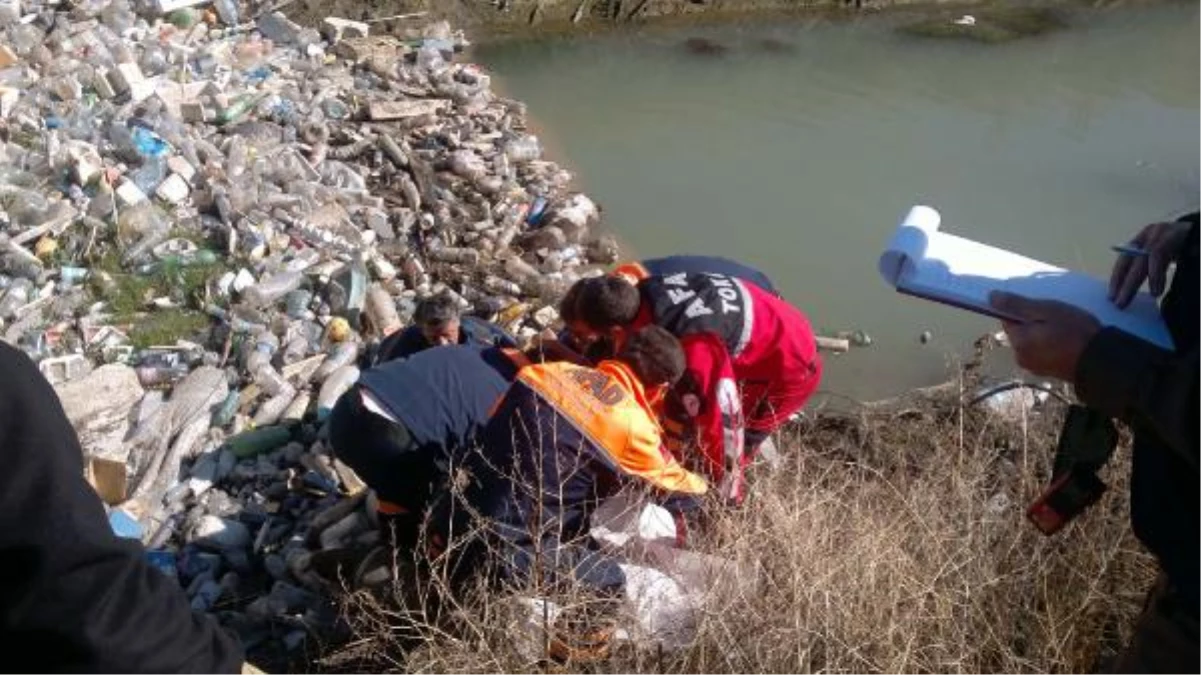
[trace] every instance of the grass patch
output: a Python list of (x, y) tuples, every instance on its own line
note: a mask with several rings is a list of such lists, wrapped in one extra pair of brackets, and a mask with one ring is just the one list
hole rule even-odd
[(1041, 35), (1066, 28), (1068, 24), (1059, 13), (1047, 8), (997, 8), (970, 12), (975, 23), (956, 23), (964, 13), (944, 13), (903, 26), (899, 30), (904, 34), (927, 38), (970, 40), (987, 44), (1000, 44), (1023, 38)]
[(210, 317), (200, 312), (181, 309), (166, 309), (152, 311), (133, 320), (129, 335), (131, 343), (138, 349), (156, 345), (171, 345), (181, 338), (191, 338), (202, 332), (210, 324)]
[[(105, 302), (113, 316), (115, 325), (130, 325), (129, 336), (134, 346), (139, 348), (157, 344), (173, 344), (178, 338), (190, 337), (199, 333), (209, 324), (209, 317), (201, 311), (207, 282), (224, 272), (226, 267), (218, 263), (184, 266), (176, 264), (158, 264), (147, 274), (132, 273), (122, 265), (119, 250), (111, 248), (92, 261), (91, 268), (94, 273), (89, 280), (89, 287), (94, 298)], [(168, 297), (181, 307), (168, 309), (157, 309), (150, 306), (151, 301), (160, 297)]]

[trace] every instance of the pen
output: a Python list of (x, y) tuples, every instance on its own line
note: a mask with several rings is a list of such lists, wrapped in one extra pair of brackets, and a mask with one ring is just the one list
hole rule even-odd
[(1127, 245), (1116, 245), (1111, 247), (1112, 250), (1120, 254), (1138, 257), (1143, 257), (1149, 255), (1148, 251), (1135, 247)]

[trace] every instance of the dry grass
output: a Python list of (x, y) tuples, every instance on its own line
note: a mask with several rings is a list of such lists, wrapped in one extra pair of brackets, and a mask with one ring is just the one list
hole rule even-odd
[(317, 667), (328, 670), (462, 672), (557, 671), (632, 672), (1081, 672), (1101, 668), (1123, 641), (1154, 570), (1129, 531), (1126, 495), (1127, 449), (1120, 450), (1103, 477), (1111, 486), (1103, 501), (1054, 538), (1043, 537), (1023, 518), (1024, 507), (1040, 492), (1047, 475), (1063, 406), (1055, 403), (1021, 423), (1005, 422), (980, 410), (964, 410), (952, 395), (845, 414), (820, 415), (785, 431), (777, 443), (786, 449), (784, 467), (757, 475), (752, 498), (740, 511), (718, 515), (698, 548), (761, 567), (759, 592), (711, 603), (701, 619), (696, 644), (681, 652), (627, 648), (598, 663), (557, 665), (529, 659), (516, 648), (514, 616), (503, 595), (481, 593), (444, 612), (436, 624), (400, 616), (390, 604), (362, 594), (347, 598), (347, 615), (356, 639), (323, 658)]

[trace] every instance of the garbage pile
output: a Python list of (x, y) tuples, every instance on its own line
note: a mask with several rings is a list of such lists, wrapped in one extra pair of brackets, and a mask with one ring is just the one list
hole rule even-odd
[(363, 490), (356, 478), (331, 458), (320, 438), (322, 421), (335, 400), (357, 378), (362, 355), (383, 336), (404, 325), (421, 297), (450, 294), (464, 308), (526, 339), (556, 323), (555, 300), (573, 281), (617, 259), (616, 242), (592, 232), (600, 213), (590, 198), (571, 191), (571, 174), (543, 158), (539, 140), (526, 130), (524, 105), (492, 93), (487, 72), (459, 59), (466, 41), (442, 22), (399, 35), (372, 36), (368, 24), (332, 17), (316, 28), (300, 26), (268, 7), (230, 0), (0, 0), (0, 328), (6, 341), (28, 352), (57, 390), (89, 456), (89, 478), (109, 505), (115, 530), (144, 542), (154, 563), (179, 579), (197, 609), (214, 612), (252, 648), (264, 642), (294, 650), (335, 618), (302, 569), (307, 551), (372, 536), (362, 505), (345, 497)]

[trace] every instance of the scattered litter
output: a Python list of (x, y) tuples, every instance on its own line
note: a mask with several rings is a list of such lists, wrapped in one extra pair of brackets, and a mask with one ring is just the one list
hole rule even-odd
[(406, 326), (418, 301), (441, 292), (456, 298), (465, 312), (499, 320), (513, 333), (528, 337), (557, 324), (556, 297), (570, 284), (617, 260), (616, 241), (594, 234), (600, 208), (571, 187), (571, 174), (545, 158), (542, 144), (527, 128), (524, 105), (495, 95), (484, 68), (456, 61), (467, 41), (443, 22), (374, 36), (368, 23), (332, 16), (310, 29), (259, 3), (222, 0), (78, 3), (0, 1), (0, 153), (6, 178), (0, 188), (0, 326), (5, 340), (25, 351), (54, 386), (85, 450), (88, 479), (109, 506), (114, 530), (142, 541), (152, 564), (179, 580), (195, 609), (213, 612), (247, 644), (296, 649), (337, 622), (323, 594), (296, 576), (298, 556), (329, 543), (360, 541), (375, 534), (360, 505), (318, 528), (320, 516), (364, 491), (360, 479), (329, 455), (320, 427), (338, 397), (357, 380), (362, 357), (387, 335)]

